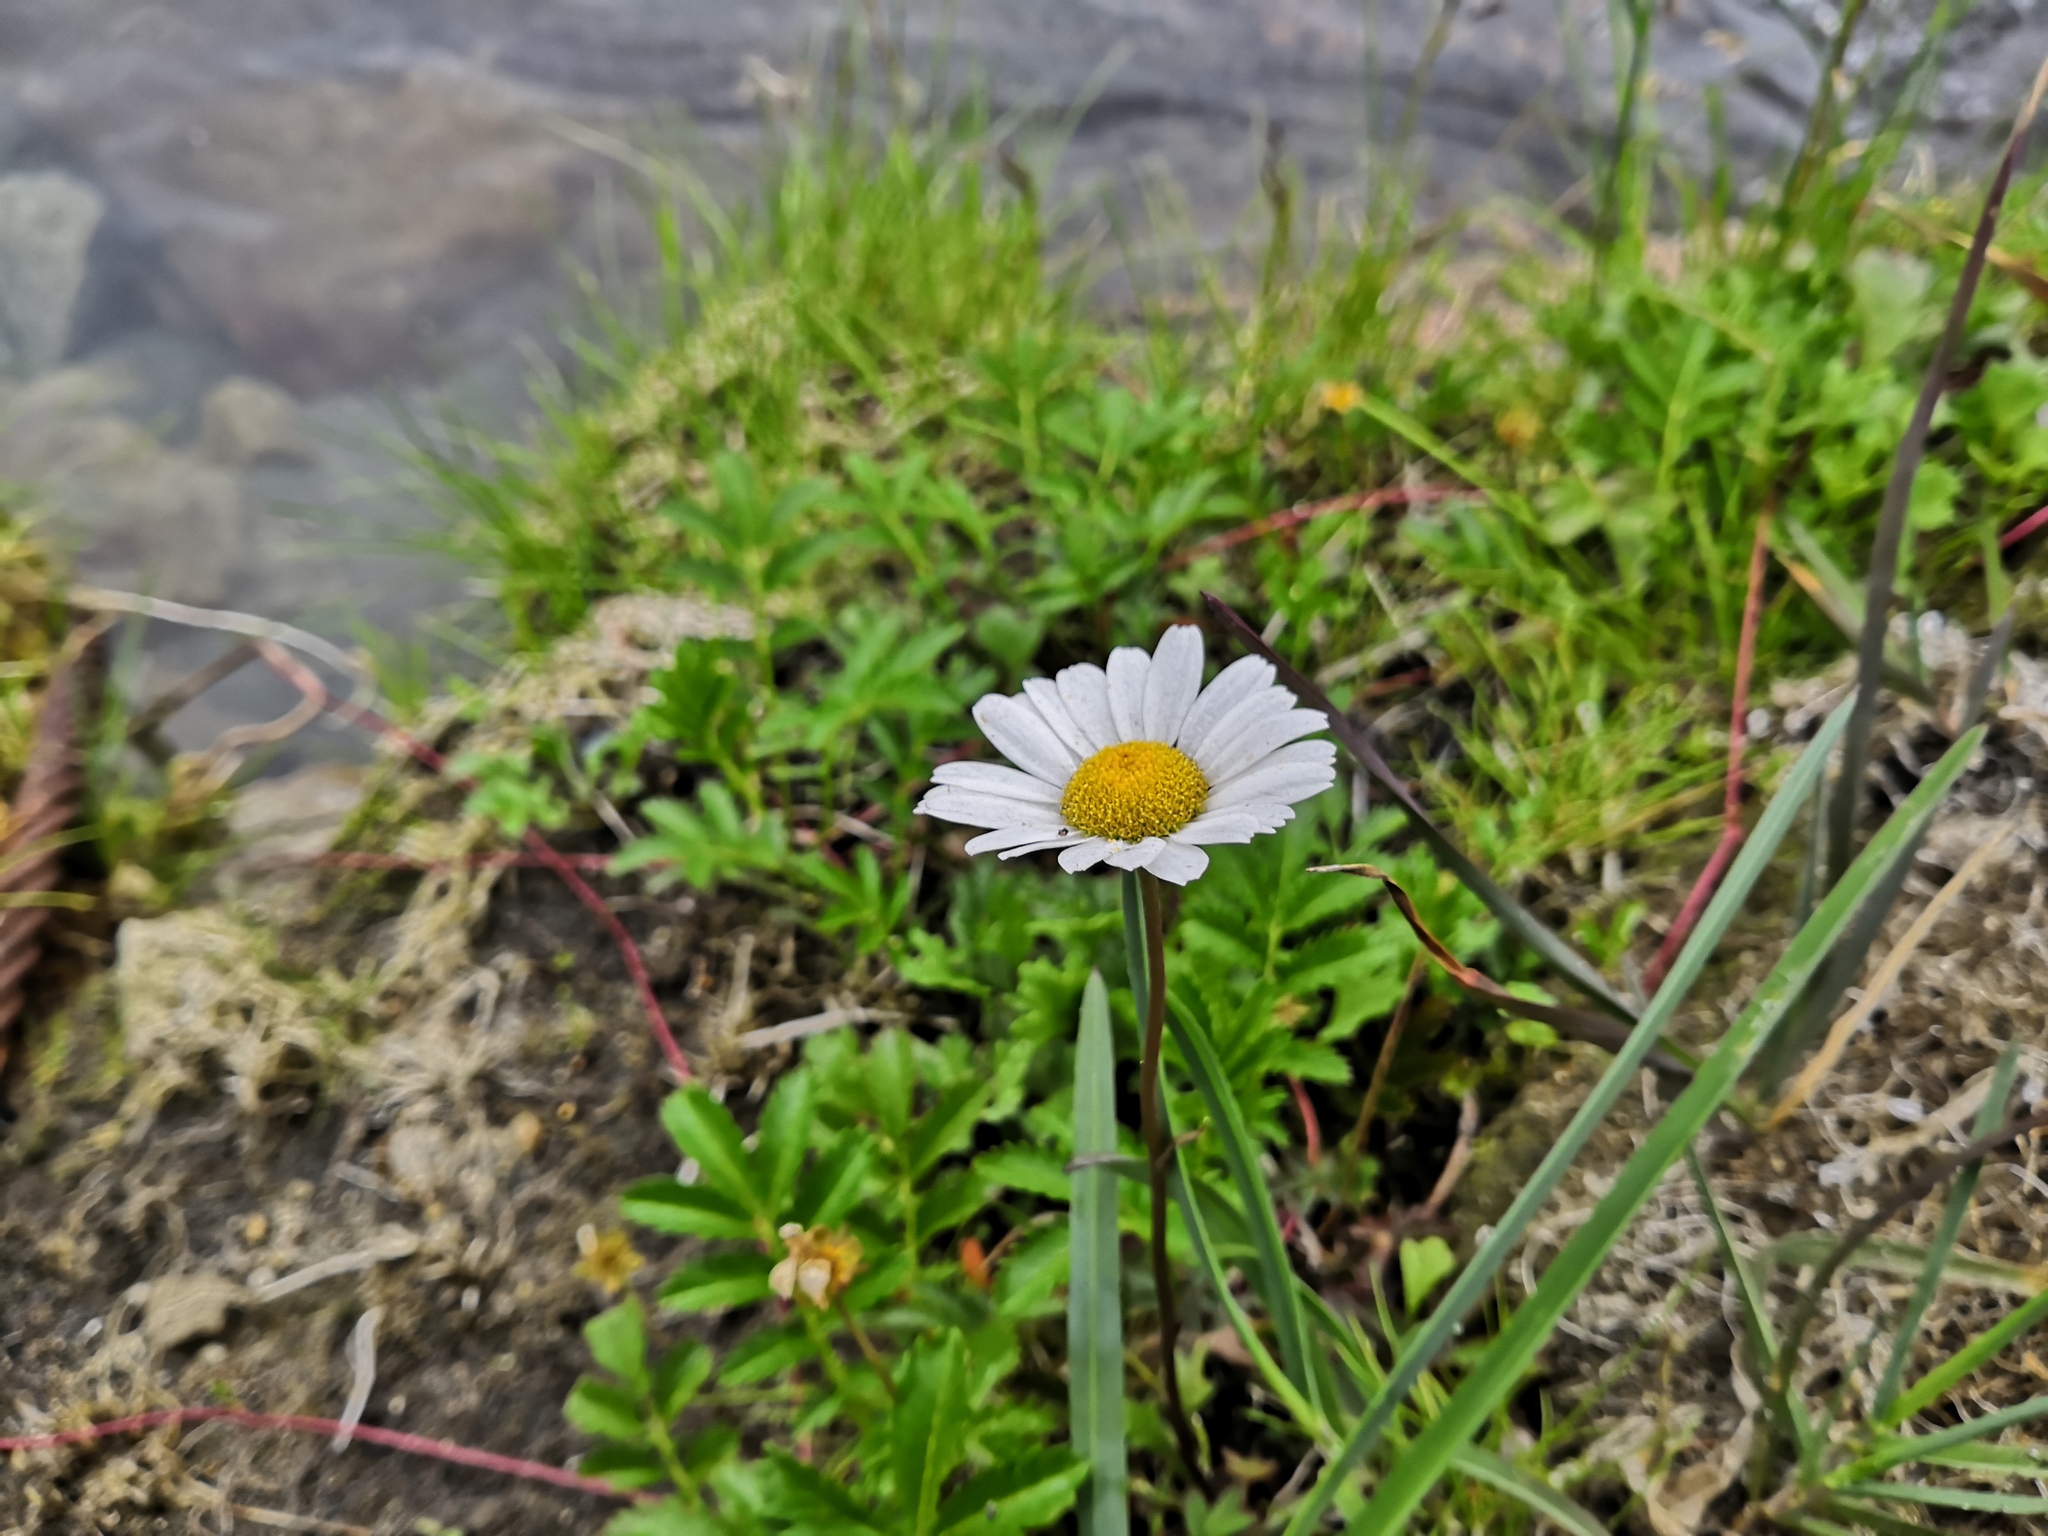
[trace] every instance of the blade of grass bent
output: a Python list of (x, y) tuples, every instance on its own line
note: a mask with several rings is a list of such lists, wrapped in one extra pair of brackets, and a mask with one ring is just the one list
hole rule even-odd
[(1386, 1387), (1372, 1401), (1287, 1527), (1287, 1536), (1308, 1536), (1350, 1473), (1375, 1446), (1417, 1380), (1462, 1328), (1464, 1318), (1485, 1296), (1489, 1286), (1584, 1145), (1637, 1074), (1792, 825), (1847, 722), (1850, 708), (1845, 701), (1827, 718), (1772, 799), (1642, 1019), (1489, 1236), (1453, 1282), (1440, 1305), (1393, 1364)]
[[(1799, 994), (1862, 903), (1898, 859), (1906, 857), (1981, 741), (1982, 726), (1953, 745), (1877, 834), (1794, 940), (1685, 1089), (1622, 1168), (1594, 1210), (1561, 1249), (1531, 1295), (1473, 1367), (1443, 1410), (1391, 1468), (1353, 1528), (1370, 1536), (1391, 1536), (1400, 1530), (1445, 1470), (1455, 1449), (1465, 1444), (1524, 1376), (1548, 1338), (1665, 1174), (1727, 1098), (1774, 1025)], [(1772, 809), (1792, 798), (1781, 791)]]
[(1481, 900), (1506, 931), (1535, 951), (1556, 971), (1614, 1017), (1632, 1023), (1638, 1013), (1575, 948), (1526, 909), (1485, 873), (1431, 818), (1405, 782), (1395, 775), (1364, 731), (1343, 714), (1315, 684), (1285, 660), (1225, 602), (1207, 592), (1203, 597), (1221, 626), (1247, 648), (1274, 665), (1280, 677), (1303, 704), (1326, 715), (1332, 733), (1359, 764), (1393, 798), (1440, 863)]
[(1973, 1374), (2009, 1344), (2048, 1317), (2048, 1290), (2043, 1290), (1921, 1378), (1886, 1409), (1873, 1417), (1880, 1427), (1893, 1428), (1911, 1418)]
[(2039, 1396), (2008, 1408), (1992, 1412), (1927, 1435), (1894, 1437), (1880, 1443), (1873, 1451), (1838, 1474), (1838, 1481), (1846, 1483), (1876, 1474), (1906, 1462), (1922, 1460), (1960, 1445), (1992, 1437), (2010, 1427), (2048, 1416), (2048, 1396)]
[[(1972, 1163), (1958, 1175), (1950, 1191), (1925, 1264), (1894, 1335), (1892, 1349), (1875, 1396), (1873, 1417), (1881, 1419), (1899, 1391), (1904, 1367), (1921, 1322), (1941, 1280), (1977, 1186), (1983, 1165), (1980, 1159)], [(1987, 1093), (1973, 1125), (1973, 1140), (1989, 1135), (2002, 1124), (2019, 1062), (2018, 1041), (2009, 1041), (1998, 1062)]]
[(1922, 459), (1930, 423), (1966, 329), (1969, 312), (2007, 192), (2048, 82), (2048, 62), (2044, 62), (2016, 119), (1983, 206), (1970, 250), (1958, 279), (1946, 324), (1929, 362), (1922, 388), (1899, 446), (1873, 538), (1858, 659), (1855, 711), (1830, 814), (1828, 872), (1831, 883), (1847, 868), (1861, 802), (1869, 742), (1875, 719), (1891, 602), (1911, 492)]
[(1196, 1017), (1183, 995), (1169, 988), (1166, 1022), (1212, 1118), (1258, 1257), (1258, 1288), (1277, 1333), (1287, 1376), (1312, 1404), (1320, 1396), (1310, 1364), (1307, 1323), (1299, 1304), (1295, 1277), (1274, 1212), (1274, 1201), (1259, 1164), (1259, 1153), (1204, 1024)]
[(1453, 1469), (1519, 1502), (1569, 1536), (1609, 1536), (1609, 1529), (1588, 1511), (1548, 1483), (1494, 1453), (1475, 1446), (1467, 1446), (1453, 1460)]
[[(1125, 1446), (1122, 1325), (1116, 1175), (1108, 1165), (1074, 1171), (1070, 1217), (1069, 1358), (1071, 1438), (1075, 1449), (1091, 1469), (1077, 1504), (1080, 1531), (1086, 1536), (1124, 1536), (1128, 1531), (1128, 1476)], [(1115, 1066), (1107, 990), (1099, 972), (1091, 972), (1083, 994), (1077, 1047), (1074, 1104), (1074, 1145), (1077, 1156), (1115, 1154), (1117, 1127), (1114, 1108)]]

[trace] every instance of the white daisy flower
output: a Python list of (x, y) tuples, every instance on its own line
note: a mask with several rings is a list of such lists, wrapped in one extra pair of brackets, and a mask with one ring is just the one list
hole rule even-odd
[(1294, 805), (1334, 783), (1334, 745), (1299, 739), (1326, 727), (1322, 713), (1299, 708), (1292, 692), (1275, 684), (1272, 664), (1256, 657), (1243, 657), (1202, 688), (1204, 644), (1197, 628), (1169, 628), (1153, 654), (1131, 647), (1115, 649), (1106, 669), (1089, 664), (1066, 668), (1054, 679), (1030, 678), (1019, 696), (985, 695), (972, 710), (978, 726), (1015, 767), (976, 762), (943, 764), (917, 811), (951, 822), (989, 829), (967, 842), (967, 853), (998, 852), (1003, 859), (1058, 847), (1062, 869), (1075, 874), (1103, 862), (1183, 885), (1205, 872), (1209, 861), (1202, 844), (1245, 843), (1292, 820)]

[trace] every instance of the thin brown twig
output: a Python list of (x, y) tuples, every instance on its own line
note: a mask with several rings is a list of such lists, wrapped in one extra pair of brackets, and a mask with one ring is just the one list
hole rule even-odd
[[(528, 827), (523, 840), (530, 855), (556, 874), (606, 931), (620, 953), (658, 1045), (677, 1081), (689, 1081), (693, 1074), (653, 989), (652, 980), (636, 942), (612, 909), (560, 852), (552, 848), (536, 830)], [(314, 674), (274, 644), (262, 645), (264, 661), (311, 698), (318, 698), (329, 711), (395, 744), (436, 774), (446, 772), (446, 758), (429, 746), (362, 705), (334, 699)]]
[(2044, 60), (2013, 126), (1982, 210), (1942, 333), (1930, 357), (1920, 393), (1901, 441), (1883, 500), (1871, 550), (1862, 628), (1858, 647), (1857, 694), (1843, 745), (1843, 759), (1829, 816), (1827, 874), (1830, 886), (1840, 879), (1850, 863), (1864, 792), (1863, 782), (1878, 703), (1890, 609), (1911, 491), (1922, 460), (1930, 424), (1967, 328), (1969, 313), (2005, 199), (2048, 85), (2048, 60)]
[(1212, 537), (1169, 557), (1164, 563), (1165, 570), (1180, 569), (1195, 560), (1278, 531), (1287, 530), (1324, 517), (1353, 511), (1370, 512), (1385, 506), (1479, 498), (1479, 493), (1465, 487), (1422, 486), (1388, 488), (1372, 492), (1358, 492), (1301, 504), (1256, 519), (1237, 528)]
[(157, 734), (163, 725), (199, 697), (259, 657), (255, 645), (244, 639), (209, 663), (176, 682), (131, 717), (127, 727), (127, 738), (157, 757), (167, 761), (171, 750)]
[(1730, 715), (1728, 757), (1725, 783), (1722, 833), (1718, 842), (1643, 975), (1645, 992), (1653, 996), (1672, 966), (1734, 858), (1744, 838), (1742, 799), (1749, 692), (1761, 615), (1774, 503), (1767, 500), (1759, 513), (1749, 565), (1748, 584), (1738, 646)]
[(1479, 1107), (1477, 1097), (1469, 1091), (1463, 1095), (1456, 1138), (1437, 1181), (1422, 1206), (1418, 1208), (1415, 1219), (1419, 1222), (1435, 1221), (1470, 1161), (1479, 1124)]
[(1319, 1163), (1322, 1150), (1322, 1142), (1319, 1119), (1303, 1084), (1297, 1076), (1290, 1074), (1285, 1078), (1303, 1123), (1306, 1161), (1311, 1167)]
[(1353, 1160), (1362, 1152), (1370, 1125), (1376, 1113), (1399, 1042), (1416, 1005), (1420, 983), (1429, 962), (1427, 952), (1418, 949), (1398, 1004), (1384, 1036), (1358, 1117), (1347, 1139), (1348, 1150)]
[[(223, 1421), (245, 1428), (315, 1435), (330, 1439), (341, 1427), (338, 1420), (308, 1416), (267, 1414), (225, 1407), (181, 1407), (142, 1413), (77, 1429), (37, 1435), (0, 1437), (0, 1455), (58, 1449), (166, 1426)], [(378, 1426), (356, 1426), (351, 1433), (355, 1441), (605, 1498), (632, 1500), (638, 1496), (593, 1478), (546, 1464)]]

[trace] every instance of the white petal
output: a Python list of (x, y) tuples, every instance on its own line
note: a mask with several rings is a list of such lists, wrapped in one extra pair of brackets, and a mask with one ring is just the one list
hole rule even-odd
[(1107, 668), (1110, 707), (1119, 742), (1144, 740), (1144, 691), (1152, 660), (1146, 651), (1131, 647), (1121, 647), (1112, 651)]
[(1261, 657), (1246, 656), (1226, 667), (1199, 695), (1183, 721), (1179, 735), (1172, 743), (1191, 756), (1199, 749), (1209, 731), (1241, 701), (1272, 683), (1274, 668)]
[(1044, 838), (1003, 850), (999, 855), (1000, 859), (1007, 860), (1055, 848), (1067, 848), (1078, 846), (1074, 835), (1055, 838)]
[(1115, 743), (1118, 738), (1109, 700), (1109, 684), (1103, 669), (1092, 664), (1081, 664), (1064, 669), (1057, 674), (1056, 683), (1061, 698), (1074, 721), (1090, 741), (1090, 754)]
[(1207, 803), (1207, 810), (1227, 809), (1251, 800), (1299, 801), (1321, 792), (1335, 782), (1334, 745), (1325, 741), (1298, 742), (1269, 754), (1211, 790)]
[(1041, 825), (1018, 825), (1003, 827), (979, 834), (967, 842), (964, 850), (970, 855), (1021, 848), (1025, 846), (1046, 843), (1062, 845), (1072, 842), (1080, 835), (1063, 827), (1049, 829)]
[(1208, 754), (1213, 763), (1200, 764), (1213, 782), (1221, 782), (1248, 768), (1275, 749), (1302, 736), (1327, 728), (1327, 718), (1320, 710), (1294, 709), (1270, 718), (1262, 718), (1247, 731), (1228, 741), (1219, 740), (1211, 745)]
[(1059, 859), (1062, 869), (1069, 873), (1080, 873), (1099, 863), (1108, 856), (1113, 846), (1109, 841), (1099, 838), (1090, 838), (1064, 850)]
[(1063, 823), (1057, 806), (1029, 803), (1007, 797), (980, 793), (950, 786), (940, 786), (928, 792), (916, 806), (916, 813), (964, 825), (992, 828), (1003, 828), (1016, 826), (1056, 828)]
[(792, 1300), (795, 1291), (797, 1263), (793, 1257), (786, 1257), (772, 1268), (769, 1279), (771, 1290), (784, 1301)]
[(1171, 839), (1190, 844), (1247, 843), (1266, 829), (1261, 818), (1241, 811), (1211, 811), (1200, 816), (1176, 833), (1171, 834)]
[(1155, 651), (1145, 686), (1143, 724), (1146, 739), (1173, 745), (1200, 690), (1204, 659), (1202, 634), (1194, 625), (1173, 625), (1162, 636)]
[(1262, 721), (1283, 715), (1296, 706), (1296, 700), (1290, 691), (1282, 687), (1270, 686), (1256, 691), (1242, 699), (1206, 732), (1199, 747), (1183, 748), (1202, 768), (1213, 784), (1228, 776), (1214, 766), (1224, 758), (1231, 743), (1243, 736)]
[(962, 761), (939, 765), (932, 773), (933, 782), (987, 794), (1000, 795), (1027, 802), (1057, 804), (1062, 797), (1063, 787), (1008, 766), (974, 761)]
[(1178, 885), (1185, 885), (1202, 874), (1209, 866), (1209, 857), (1202, 849), (1178, 842), (1166, 841), (1147, 866), (1159, 879)]
[(1125, 870), (1132, 870), (1147, 867), (1152, 859), (1164, 845), (1164, 840), (1159, 838), (1146, 838), (1134, 843), (1116, 845), (1108, 855), (1108, 862), (1114, 867)]
[(1079, 760), (1060, 740), (1027, 700), (992, 694), (984, 696), (973, 708), (973, 717), (992, 743), (1008, 758), (1033, 776), (1064, 785), (1079, 765)]
[(1095, 752), (1088, 736), (1074, 719), (1059, 696), (1057, 686), (1051, 679), (1033, 678), (1025, 681), (1022, 686), (1029, 700), (1062, 743), (1081, 761)]

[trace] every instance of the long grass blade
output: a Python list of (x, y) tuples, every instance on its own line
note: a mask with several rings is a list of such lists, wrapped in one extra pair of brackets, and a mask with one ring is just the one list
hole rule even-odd
[[(1976, 1188), (1983, 1164), (1981, 1160), (1970, 1163), (1957, 1177), (1951, 1189), (1926, 1262), (1896, 1330), (1891, 1351), (1874, 1400), (1874, 1416), (1881, 1418), (1898, 1393), (1905, 1366), (1921, 1324), (1952, 1254)], [(1973, 1127), (1973, 1140), (1989, 1135), (2001, 1125), (2019, 1063), (2018, 1041), (2009, 1041), (2000, 1058)]]
[(2010, 1407), (1969, 1419), (1957, 1425), (1925, 1435), (1893, 1437), (1879, 1443), (1870, 1453), (1844, 1469), (1837, 1480), (1849, 1484), (1908, 1462), (1928, 1460), (1955, 1447), (1994, 1437), (2009, 1428), (2048, 1416), (2048, 1396), (2039, 1396)]
[(1259, 1162), (1259, 1148), (1250, 1133), (1203, 1021), (1185, 996), (1169, 989), (1167, 1022), (1189, 1072), (1208, 1109), (1240, 1201), (1258, 1259), (1257, 1287), (1276, 1331), (1287, 1376), (1313, 1404), (1319, 1395), (1310, 1360), (1307, 1324), (1299, 1302), (1297, 1283), (1278, 1224), (1273, 1199)]
[(1948, 1393), (2017, 1339), (2048, 1318), (2048, 1290), (2043, 1290), (1921, 1378), (1886, 1409), (1873, 1416), (1876, 1424), (1890, 1429), (1904, 1423)]
[(1220, 625), (1246, 647), (1274, 665), (1282, 681), (1308, 707), (1325, 713), (1332, 733), (1362, 768), (1392, 797), (1439, 862), (1480, 899), (1507, 932), (1541, 956), (1547, 964), (1607, 1012), (1632, 1023), (1638, 1010), (1614, 990), (1593, 964), (1491, 879), (1434, 821), (1404, 781), (1394, 774), (1366, 733), (1333, 704), (1320, 688), (1283, 658), (1225, 602), (1207, 592), (1203, 597)]
[(1884, 1483), (1856, 1483), (1837, 1490), (1845, 1497), (1910, 1503), (1933, 1507), (1992, 1513), (2031, 1515), (2048, 1514), (2048, 1497), (1936, 1486)]
[(1858, 663), (1855, 706), (1830, 815), (1828, 873), (1832, 882), (1848, 867), (1863, 793), (1863, 779), (1878, 700), (1891, 602), (1912, 487), (1922, 460), (1928, 430), (1965, 332), (1970, 311), (2005, 198), (2048, 83), (2048, 62), (2044, 62), (2016, 119), (1981, 212), (1973, 241), (1958, 281), (1944, 330), (1929, 360), (1920, 395), (1897, 450), (1893, 471), (1885, 492), (1871, 550)]
[(1544, 1481), (1494, 1453), (1475, 1446), (1467, 1446), (1453, 1459), (1453, 1470), (1510, 1497), (1570, 1536), (1610, 1536), (1608, 1528), (1580, 1505)]
[[(1070, 1220), (1069, 1359), (1071, 1435), (1076, 1453), (1088, 1463), (1089, 1474), (1076, 1505), (1082, 1536), (1128, 1536), (1128, 1474), (1125, 1442), (1122, 1321), (1116, 1175), (1111, 1166), (1084, 1166), (1073, 1173)], [(1074, 1104), (1074, 1143), (1077, 1156), (1112, 1156), (1116, 1153), (1115, 1060), (1106, 987), (1099, 973), (1091, 973), (1083, 994), (1077, 1047)]]
[[(1400, 1531), (1448, 1465), (1453, 1451), (1464, 1444), (1521, 1380), (1540, 1349), (1667, 1171), (1731, 1094), (1758, 1049), (1802, 990), (1872, 888), (1923, 830), (1981, 742), (1982, 727), (1955, 743), (1877, 834), (1793, 942), (1696, 1074), (1617, 1175), (1608, 1193), (1552, 1261), (1535, 1290), (1473, 1367), (1442, 1411), (1391, 1468), (1354, 1527), (1370, 1536), (1390, 1536)], [(1788, 825), (1806, 786), (1787, 785), (1770, 807), (1785, 806)], [(1698, 972), (1681, 976), (1684, 956), (1672, 979), (1688, 990)], [(1716, 942), (1733, 910), (1716, 929), (1704, 924), (1694, 940), (1710, 933)]]
[(1628, 1088), (1791, 827), (1847, 723), (1850, 708), (1845, 702), (1827, 718), (1774, 796), (1640, 1022), (1479, 1250), (1451, 1285), (1440, 1304), (1395, 1361), (1385, 1387), (1374, 1398), (1287, 1527), (1287, 1536), (1308, 1536), (1348, 1476), (1377, 1443), (1417, 1381), (1460, 1330), (1468, 1313), (1484, 1298), (1495, 1274), (1520, 1243), (1522, 1235), (1620, 1095)]

